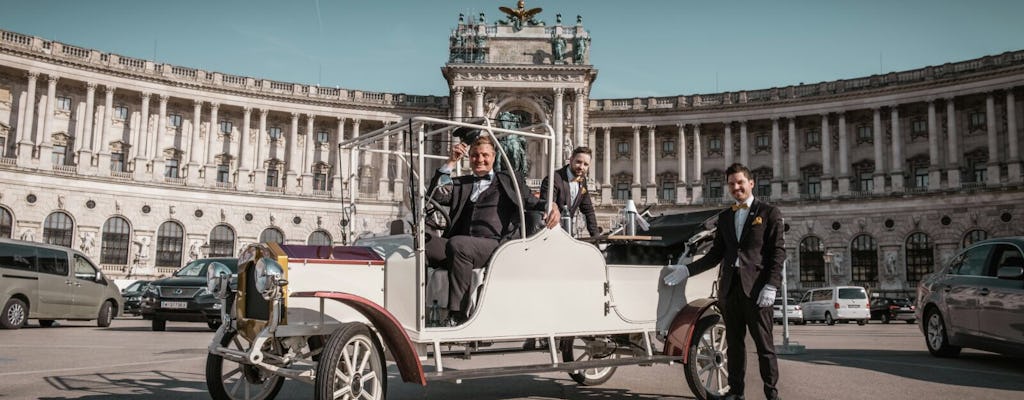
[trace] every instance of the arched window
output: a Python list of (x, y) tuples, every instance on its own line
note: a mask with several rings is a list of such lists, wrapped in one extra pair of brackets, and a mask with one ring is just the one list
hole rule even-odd
[(128, 258), (131, 230), (127, 221), (121, 217), (110, 217), (104, 224), (102, 232), (101, 264), (105, 264), (124, 265), (128, 264)]
[(313, 245), (328, 246), (332, 245), (332, 239), (329, 233), (325, 231), (321, 230), (316, 231), (312, 232), (308, 239), (307, 244), (309, 245)]
[(208, 257), (230, 257), (234, 256), (235, 240), (235, 234), (232, 228), (226, 225), (217, 225), (211, 232), (209, 242), (210, 248)]
[(964, 235), (962, 242), (962, 248), (966, 248), (974, 243), (979, 241), (988, 239), (989, 235), (986, 231), (980, 229), (976, 229), (968, 232)]
[(927, 234), (918, 232), (909, 236), (906, 242), (906, 255), (907, 281), (912, 282), (919, 282), (923, 276), (931, 272), (934, 260), (932, 247)]
[(0, 207), (0, 237), (12, 238), (13, 226), (13, 218), (11, 213), (5, 208)]
[(854, 238), (851, 244), (851, 266), (852, 280), (857, 284), (863, 285), (877, 281), (878, 271), (878, 254), (876, 241), (869, 235), (863, 234)]
[(262, 243), (284, 243), (284, 235), (279, 229), (275, 228), (267, 228), (261, 233), (259, 241)]
[(824, 248), (819, 238), (814, 236), (809, 236), (802, 240), (799, 247), (799, 258), (800, 278), (801, 282), (825, 282), (824, 252)]
[(156, 267), (181, 267), (183, 248), (183, 228), (179, 223), (172, 221), (166, 221), (159, 227), (157, 239)]
[(48, 215), (44, 223), (43, 234), (43, 242), (49, 244), (57, 245), (71, 248), (73, 238), (74, 224), (70, 216), (63, 212), (55, 212)]

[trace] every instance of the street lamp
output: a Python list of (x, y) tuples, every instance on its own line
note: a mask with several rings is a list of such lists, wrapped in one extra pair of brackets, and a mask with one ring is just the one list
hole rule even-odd
[(200, 250), (201, 254), (203, 258), (208, 258), (210, 250), (210, 246), (209, 242), (205, 242), (201, 245)]

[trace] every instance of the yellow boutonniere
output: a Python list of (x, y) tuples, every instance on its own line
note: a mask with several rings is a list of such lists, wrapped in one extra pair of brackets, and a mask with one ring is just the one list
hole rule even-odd
[(578, 194), (582, 195), (587, 193), (587, 189), (586, 187), (581, 185), (580, 189), (580, 193)]
[(762, 218), (759, 216), (757, 216), (753, 221), (752, 225), (758, 225), (762, 224)]

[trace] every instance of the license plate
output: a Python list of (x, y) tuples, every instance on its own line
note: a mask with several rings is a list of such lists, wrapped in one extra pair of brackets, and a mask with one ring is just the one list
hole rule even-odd
[(183, 309), (187, 308), (187, 302), (175, 301), (161, 301), (161, 308), (172, 309)]
[(850, 304), (846, 307), (851, 308), (857, 308), (860, 306), (856, 304)]
[(903, 311), (907, 311), (910, 309), (907, 307), (901, 307), (900, 310)]

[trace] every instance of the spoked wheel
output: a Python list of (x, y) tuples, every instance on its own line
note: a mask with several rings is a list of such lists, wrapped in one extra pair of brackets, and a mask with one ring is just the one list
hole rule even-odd
[[(563, 362), (585, 361), (608, 358), (615, 358), (619, 357), (614, 353), (615, 346), (602, 353), (592, 353), (592, 347), (587, 345), (587, 339), (579, 338), (566, 338), (559, 341), (559, 349), (562, 355)], [(617, 367), (593, 367), (586, 369), (573, 371), (569, 373), (570, 377), (579, 384), (585, 386), (593, 386), (602, 384), (608, 381), (613, 375)]]
[[(212, 398), (216, 400), (254, 400), (273, 399), (281, 388), (284, 381), (284, 377), (271, 374), (256, 367), (237, 363), (209, 353), (207, 360), (206, 371), (206, 379), (208, 390)], [(221, 341), (221, 346), (244, 352), (249, 349), (250, 342), (235, 332), (227, 332)]]
[(375, 335), (367, 326), (361, 323), (346, 323), (333, 333), (324, 348), (316, 370), (315, 399), (320, 400), (332, 399), (353, 400), (381, 400), (385, 398), (387, 386), (387, 375), (384, 368), (383, 349)]
[(20, 299), (10, 298), (4, 306), (0, 315), (0, 325), (5, 329), (19, 329), (26, 324), (29, 313), (27, 304)]
[(688, 385), (691, 391), (697, 399), (708, 399), (708, 393), (719, 395), (724, 395), (729, 389), (726, 351), (728, 347), (725, 337), (726, 332), (724, 323), (718, 317), (705, 317), (699, 321), (688, 350), (688, 361), (684, 366)]
[(826, 311), (825, 318), (825, 323), (830, 326), (835, 324), (835, 321), (832, 316), (831, 313), (827, 312)]
[(927, 312), (925, 319), (926, 324), (925, 329), (926, 342), (929, 352), (933, 355), (939, 357), (954, 357), (960, 354), (961, 347), (951, 345), (948, 340), (947, 332), (945, 328), (943, 319), (940, 313), (936, 309), (932, 309)]

